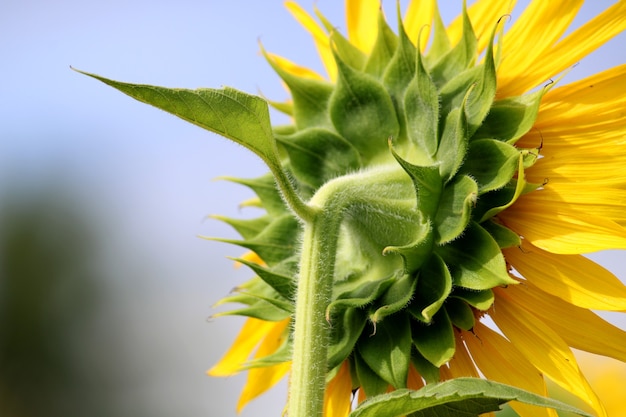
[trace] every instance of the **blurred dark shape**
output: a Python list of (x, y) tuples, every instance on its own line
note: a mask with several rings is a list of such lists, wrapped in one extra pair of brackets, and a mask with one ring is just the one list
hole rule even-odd
[(74, 196), (57, 186), (49, 184), (42, 189), (28, 191), (14, 189), (0, 194), (0, 417), (62, 417), (107, 415), (107, 402), (105, 398), (94, 393), (94, 383), (103, 378), (97, 371), (91, 374), (85, 365), (85, 353), (81, 351), (81, 333), (90, 323), (99, 304), (99, 286), (102, 281), (97, 268), (98, 246), (89, 219)]

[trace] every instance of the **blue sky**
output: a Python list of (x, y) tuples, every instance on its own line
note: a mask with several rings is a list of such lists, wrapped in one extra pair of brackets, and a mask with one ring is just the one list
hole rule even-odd
[[(286, 98), (286, 93), (259, 52), (258, 39), (269, 50), (322, 72), (311, 39), (291, 17), (280, 0), (252, 1), (222, 1), (210, 0), (152, 1), (4, 0), (0, 8), (0, 198), (7, 189), (37, 190), (51, 183), (71, 188), (81, 204), (94, 218), (105, 248), (103, 267), (111, 278), (112, 308), (129, 312), (130, 318), (108, 313), (103, 315), (116, 322), (124, 335), (125, 359), (134, 363), (132, 383), (125, 388), (157, 408), (182, 416), (231, 414), (243, 381), (240, 377), (224, 381), (206, 378), (203, 373), (227, 347), (240, 321), (228, 318), (206, 324), (213, 303), (248, 276), (247, 271), (234, 271), (225, 256), (237, 256), (241, 249), (200, 239), (196, 235), (236, 237), (228, 227), (205, 217), (212, 212), (236, 217), (258, 215), (236, 206), (251, 195), (246, 189), (213, 178), (223, 175), (252, 177), (266, 172), (260, 160), (237, 145), (127, 97), (95, 81), (70, 70), (70, 66), (120, 80), (185, 88), (230, 86), (278, 100)], [(572, 80), (626, 61), (624, 34), (577, 66), (571, 73)], [(250, 406), (242, 415), (278, 415), (285, 394), (279, 393)], [(316, 4), (339, 28), (344, 27), (343, 5), (338, 1), (318, 0)], [(625, 273), (617, 255), (599, 255), (603, 263), (624, 278)], [(584, 7), (579, 22), (614, 2), (601, 0)], [(119, 394), (121, 415), (132, 412), (128, 392)], [(460, 10), (460, 3), (456, 7), (442, 11), (447, 20)], [(392, 17), (394, 1), (384, 2)], [(311, 11), (313, 1), (300, 3)]]

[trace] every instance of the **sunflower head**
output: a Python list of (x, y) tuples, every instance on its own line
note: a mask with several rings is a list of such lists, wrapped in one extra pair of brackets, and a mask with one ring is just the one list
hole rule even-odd
[[(102, 80), (129, 94), (245, 145), (267, 162), (271, 172), (257, 179), (228, 178), (253, 190), (257, 197), (245, 203), (266, 209), (262, 217), (245, 220), (217, 217), (238, 230), (242, 240), (221, 240), (247, 248), (248, 254), (236, 260), (252, 269), (256, 275), (219, 303), (235, 302), (244, 306), (218, 315), (241, 315), (249, 318), (235, 345), (210, 373), (217, 376), (250, 370), (239, 408), (274, 384), (287, 372), (298, 340), (290, 324), (303, 302), (315, 306), (312, 318), (325, 324), (324, 337), (313, 342), (323, 347), (319, 368), (327, 383), (326, 416), (348, 414), (351, 393), (358, 389), (360, 399), (403, 388), (412, 388), (461, 376), (483, 376), (545, 395), (544, 375), (582, 399), (603, 416), (605, 411), (579, 370), (569, 346), (626, 361), (626, 333), (600, 319), (590, 309), (626, 311), (626, 289), (611, 273), (579, 255), (585, 252), (626, 247), (626, 218), (623, 214), (626, 179), (601, 167), (624, 167), (626, 69), (625, 65), (568, 86), (553, 89), (554, 78), (591, 50), (626, 28), (626, 2), (618, 2), (591, 22), (564, 36), (583, 1), (553, 2), (534, 0), (509, 31), (503, 32), (513, 2), (477, 1), (446, 28), (434, 1), (412, 1), (403, 19), (398, 10), (397, 31), (391, 29), (376, 0), (347, 1), (348, 37), (341, 34), (317, 9), (317, 21), (292, 1), (286, 3), (290, 11), (312, 33), (328, 73), (328, 79), (264, 50), (263, 54), (290, 91), (290, 101), (271, 105), (292, 117), (290, 125), (270, 127), (265, 102), (234, 90), (169, 90)], [(302, 292), (313, 262), (324, 291)], [(556, 414), (513, 404), (522, 416)], [(488, 314), (502, 332), (494, 331), (481, 321)], [(599, 99), (612, 94), (616, 107)]]

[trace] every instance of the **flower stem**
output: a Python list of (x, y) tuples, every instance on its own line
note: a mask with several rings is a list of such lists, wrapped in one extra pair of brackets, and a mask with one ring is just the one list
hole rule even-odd
[(331, 214), (327, 211), (322, 211), (311, 221), (305, 224), (301, 257), (300, 273), (296, 301), (292, 371), (289, 390), (288, 417), (322, 417), (323, 411), (329, 330), (329, 325), (325, 319), (325, 311), (331, 296), (340, 216)]

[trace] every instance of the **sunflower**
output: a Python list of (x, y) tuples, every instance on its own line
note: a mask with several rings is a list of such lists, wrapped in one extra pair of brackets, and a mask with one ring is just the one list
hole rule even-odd
[[(477, 0), (445, 28), (434, 0), (411, 1), (403, 16), (398, 12), (398, 34), (390, 28), (377, 0), (346, 0), (347, 34), (343, 35), (317, 9), (314, 17), (292, 1), (285, 6), (312, 36), (327, 73), (327, 77), (263, 50), (264, 55), (291, 92), (291, 101), (270, 104), (291, 116), (294, 124), (273, 128), (284, 166), (301, 197), (313, 206), (337, 206), (332, 261), (332, 287), (322, 307), (329, 325), (326, 359), (325, 416), (347, 416), (355, 391), (359, 400), (398, 388), (418, 388), (428, 383), (465, 376), (481, 376), (546, 396), (546, 378), (584, 401), (601, 417), (607, 413), (578, 366), (571, 348), (626, 361), (626, 333), (599, 317), (593, 310), (626, 311), (626, 287), (611, 273), (582, 254), (626, 247), (626, 107), (626, 64), (567, 85), (564, 75), (581, 59), (626, 29), (626, 1), (619, 1), (587, 23), (567, 33), (584, 1), (533, 1), (518, 15), (513, 1)], [(255, 220), (222, 219), (242, 234), (242, 241), (226, 240), (253, 251), (238, 261), (250, 267), (257, 275), (221, 301), (242, 303), (245, 307), (226, 313), (249, 317), (231, 349), (209, 373), (220, 377), (247, 370), (248, 378), (237, 409), (267, 390), (289, 372), (293, 340), (294, 297), (301, 268), (303, 226), (284, 203), (269, 174), (253, 180), (231, 179), (252, 189), (267, 214)], [(555, 411), (515, 403), (511, 406), (522, 416), (557, 416)]]

